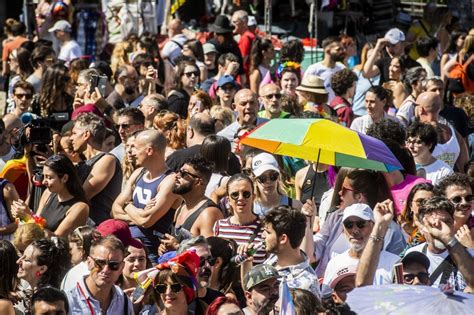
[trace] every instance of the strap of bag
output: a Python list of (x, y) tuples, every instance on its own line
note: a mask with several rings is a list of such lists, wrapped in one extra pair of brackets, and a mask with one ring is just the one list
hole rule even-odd
[[(453, 263), (450, 256), (448, 255), (436, 269), (431, 273), (430, 278), (430, 283), (434, 283), (438, 277), (442, 274), (442, 276), (440, 280), (440, 284), (444, 284), (448, 280), (450, 275), (456, 268)], [(422, 250), (422, 253), (426, 255), (427, 251), (428, 244), (425, 244)]]

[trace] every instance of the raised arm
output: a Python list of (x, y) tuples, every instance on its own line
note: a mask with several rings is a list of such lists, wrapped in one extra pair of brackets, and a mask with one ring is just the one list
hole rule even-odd
[(379, 68), (375, 65), (376, 61), (380, 58), (379, 56), (383, 48), (388, 44), (388, 40), (387, 40), (383, 38), (379, 38), (375, 47), (374, 52), (374, 53), (370, 55), (365, 64), (362, 72), (364, 77), (369, 79), (380, 74), (380, 72)]
[(355, 283), (356, 287), (371, 285), (373, 284), (377, 267), (379, 262), (380, 254), (384, 244), (383, 240), (393, 218), (394, 209), (392, 200), (386, 200), (381, 203), (377, 203), (374, 209), (374, 213), (375, 223), (368, 241), (360, 259), (356, 274)]

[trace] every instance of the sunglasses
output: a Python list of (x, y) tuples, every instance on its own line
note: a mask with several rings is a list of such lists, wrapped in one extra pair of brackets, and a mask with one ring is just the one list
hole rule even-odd
[(417, 274), (404, 274), (403, 276), (404, 282), (408, 284), (412, 284), (416, 276), (417, 279), (418, 278), (421, 283), (428, 283), (429, 279), (429, 273), (423, 272), (421, 272)]
[(235, 192), (230, 193), (230, 198), (236, 201), (237, 200), (238, 200), (240, 195), (241, 195), (245, 198), (243, 199), (249, 199), (252, 195), (253, 194), (249, 191), (244, 191), (241, 193), (237, 191)]
[(353, 228), (355, 225), (360, 229), (362, 229), (367, 225), (368, 221), (362, 220), (358, 221), (344, 221), (343, 224), (345, 228), (349, 230)]
[(181, 291), (183, 286), (181, 284), (177, 283), (172, 283), (172, 284), (165, 285), (167, 284), (157, 284), (154, 288), (154, 289), (157, 293), (162, 294), (166, 293), (168, 287), (170, 288), (172, 292), (177, 293)]
[(200, 73), (199, 71), (194, 71), (192, 72), (188, 72), (184, 73), (185, 76), (189, 78), (191, 78), (193, 74), (195, 77), (199, 77)]
[(16, 96), (16, 97), (20, 99), (24, 98), (25, 97), (27, 99), (31, 99), (33, 95), (29, 93), (19, 93), (14, 95)]
[(257, 177), (257, 180), (262, 184), (266, 182), (267, 180), (268, 179), (273, 182), (277, 180), (279, 177), (279, 173), (274, 172), (274, 173), (271, 174), (267, 176), (268, 175), (261, 175)]
[(355, 192), (355, 190), (349, 187), (343, 186), (341, 188), (341, 193), (343, 196), (346, 192), (350, 191), (351, 192)]
[(136, 125), (136, 123), (127, 123), (129, 124), (125, 123), (127, 124), (119, 124), (115, 125), (115, 127), (117, 130), (121, 128), (124, 129), (128, 129), (131, 127), (129, 126)]
[(182, 170), (178, 170), (177, 172), (181, 177), (185, 177), (187, 176), (195, 179), (199, 179), (200, 177), (197, 175), (191, 173), (187, 171), (180, 169)]
[(97, 267), (102, 270), (106, 265), (112, 270), (114, 271), (118, 271), (122, 262), (117, 261), (113, 261), (100, 259), (92, 258), (94, 257), (89, 256), (94, 262)]
[(210, 266), (214, 266), (217, 260), (217, 258), (209, 256), (210, 257), (200, 257), (200, 267), (202, 267), (206, 264), (206, 260), (208, 262)]
[(270, 100), (274, 98), (274, 96), (277, 100), (281, 99), (282, 95), (283, 94), (278, 93), (274, 93), (276, 94), (269, 94), (262, 97), (267, 98), (265, 99)]
[(463, 199), (464, 199), (466, 203), (471, 203), (473, 200), (473, 195), (469, 195), (465, 197), (459, 196), (454, 197), (450, 199), (451, 202), (456, 205), (461, 203)]

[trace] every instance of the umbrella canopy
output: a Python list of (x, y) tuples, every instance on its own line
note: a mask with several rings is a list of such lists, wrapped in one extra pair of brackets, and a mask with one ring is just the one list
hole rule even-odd
[(429, 286), (407, 285), (392, 285), (368, 286), (357, 288), (352, 291), (348, 294), (347, 302), (352, 310), (358, 314), (399, 314), (416, 315), (451, 314), (461, 315), (473, 314), (474, 306), (474, 295), (457, 292), (451, 295), (443, 293), (440, 289)]
[(401, 165), (386, 145), (381, 141), (372, 137), (362, 134), (326, 119), (272, 119), (258, 127), (241, 140), (241, 143), (248, 146), (255, 147), (274, 154), (284, 155), (312, 161), (317, 161), (329, 165), (368, 169), (391, 172), (390, 171), (402, 169)]

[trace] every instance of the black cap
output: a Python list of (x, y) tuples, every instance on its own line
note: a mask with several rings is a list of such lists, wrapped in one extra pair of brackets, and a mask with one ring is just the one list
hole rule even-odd
[(430, 262), (427, 256), (420, 252), (414, 251), (405, 255), (403, 259), (401, 261), (404, 267), (412, 263), (417, 263), (422, 265), (427, 270), (428, 270), (430, 266)]

